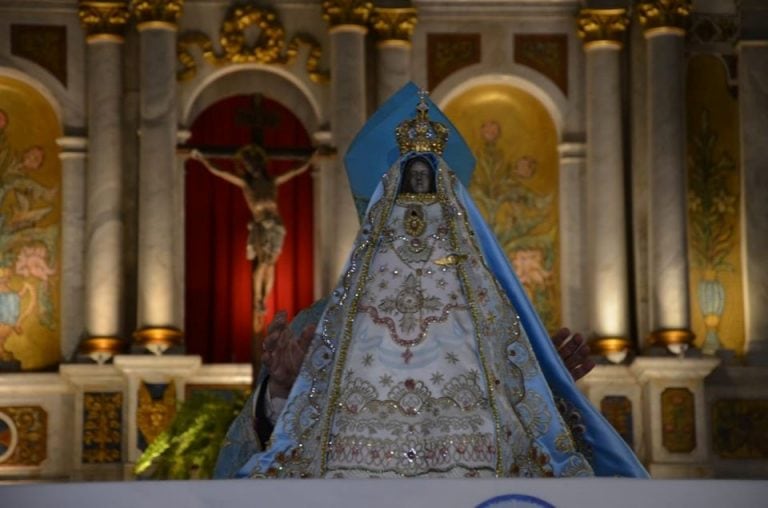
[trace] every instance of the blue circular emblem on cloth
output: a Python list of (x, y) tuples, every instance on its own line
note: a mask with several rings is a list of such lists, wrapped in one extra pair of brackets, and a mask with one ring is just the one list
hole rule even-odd
[(491, 498), (477, 505), (477, 508), (556, 508), (551, 504), (538, 498), (529, 495), (517, 494), (509, 494)]

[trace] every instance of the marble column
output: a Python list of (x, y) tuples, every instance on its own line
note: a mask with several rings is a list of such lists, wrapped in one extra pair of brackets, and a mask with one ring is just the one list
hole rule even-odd
[(587, 275), (589, 328), (593, 335), (593, 350), (618, 363), (623, 361), (629, 346), (629, 297), (627, 259), (627, 237), (625, 213), (624, 163), (622, 134), (620, 61), (623, 36), (629, 21), (626, 9), (583, 9), (577, 20), (578, 32), (584, 43), (586, 72), (587, 164), (586, 182), (587, 208), (586, 271)]
[(86, 32), (87, 62), (88, 156), (86, 179), (85, 248), (85, 302), (84, 306), (85, 324), (85, 336), (80, 346), (80, 351), (101, 362), (125, 348), (125, 343), (119, 336), (123, 321), (123, 269), (122, 164), (122, 48), (124, 40), (123, 32), (129, 17), (127, 5), (123, 2), (112, 3), (80, 1), (79, 15)]
[(333, 202), (334, 231), (331, 236), (334, 247), (339, 254), (334, 261), (331, 270), (333, 281), (339, 275), (343, 267), (359, 226), (356, 209), (342, 161), (350, 144), (354, 137), (364, 124), (367, 116), (365, 38), (367, 31), (367, 22), (373, 7), (371, 1), (357, 0), (328, 0), (323, 3), (323, 17), (329, 24), (331, 55), (331, 130), (334, 144), (339, 154), (338, 161), (333, 177), (335, 192)]
[(562, 293), (562, 321), (571, 329), (586, 333), (589, 328), (588, 311), (588, 300), (583, 296), (587, 295), (585, 266), (586, 244), (583, 232), (585, 228), (586, 205), (584, 197), (586, 193), (586, 144), (578, 142), (566, 142), (558, 145), (559, 159), (559, 178), (560, 186), (559, 213), (561, 218), (560, 245), (560, 257), (561, 261), (560, 278)]
[(377, 104), (381, 105), (392, 95), (411, 79), (411, 58), (412, 48), (411, 39), (417, 20), (417, 13), (415, 8), (395, 8), (375, 7), (371, 16), (371, 25), (376, 32), (377, 38)]
[(85, 221), (85, 171), (87, 139), (83, 137), (62, 137), (57, 140), (60, 150), (59, 155), (62, 165), (62, 227), (61, 270), (62, 284), (61, 307), (61, 356), (66, 360), (71, 359), (76, 350), (84, 327), (83, 311), (84, 297), (83, 237)]
[(745, 300), (746, 349), (748, 361), (753, 364), (768, 365), (768, 271), (765, 256), (768, 251), (768, 170), (768, 151), (765, 147), (765, 142), (768, 137), (768, 5), (759, 0), (744, 0), (741, 4), (741, 39), (738, 45), (739, 71), (739, 106), (742, 172), (741, 207), (743, 280)]
[(159, 354), (169, 347), (181, 342), (180, 324), (177, 320), (178, 299), (175, 269), (175, 210), (173, 197), (174, 193), (176, 164), (176, 46), (177, 24), (184, 0), (133, 0), (131, 7), (136, 20), (140, 38), (139, 61), (140, 84), (139, 169), (138, 312), (138, 329), (134, 334), (135, 342)]
[(330, 132), (325, 130), (316, 132), (313, 136), (315, 144), (319, 149), (312, 169), (314, 208), (314, 299), (319, 299), (329, 294), (336, 283), (335, 271), (337, 249), (331, 244), (332, 236), (326, 233), (333, 230), (335, 218), (329, 213), (334, 210), (334, 204), (336, 197), (336, 192), (334, 188), (336, 169), (339, 163), (337, 153), (331, 142), (332, 136)]
[(690, 10), (690, 0), (654, 0), (639, 3), (636, 7), (646, 40), (647, 64), (646, 78), (647, 108), (647, 156), (649, 171), (649, 281), (650, 314), (652, 342), (667, 346), (672, 352), (683, 352), (694, 339), (690, 327), (690, 307), (687, 247), (686, 147), (684, 77), (686, 66), (684, 51), (685, 27)]

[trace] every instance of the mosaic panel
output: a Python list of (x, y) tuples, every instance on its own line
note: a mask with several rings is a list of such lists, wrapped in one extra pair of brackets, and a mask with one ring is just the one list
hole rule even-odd
[(515, 62), (533, 69), (550, 78), (567, 97), (568, 91), (568, 39), (566, 34), (517, 34), (514, 38), (514, 58)]
[(688, 388), (667, 388), (661, 394), (662, 442), (664, 448), (673, 453), (691, 453), (696, 447), (696, 431), (694, 394)]
[(633, 431), (632, 408), (631, 400), (625, 396), (606, 396), (601, 401), (600, 406), (600, 410), (603, 415), (627, 443), (630, 447), (634, 447)]
[(29, 60), (39, 65), (55, 76), (66, 88), (67, 84), (67, 35), (65, 26), (28, 25), (24, 24), (12, 24), (11, 29), (11, 51), (13, 55)]
[(427, 35), (428, 68), (427, 77), (429, 90), (433, 90), (449, 75), (463, 68), (480, 62), (482, 53), (481, 46), (481, 33), (434, 33)]
[(712, 407), (712, 428), (713, 452), (723, 459), (768, 459), (768, 400), (751, 399), (723, 399), (715, 402)]

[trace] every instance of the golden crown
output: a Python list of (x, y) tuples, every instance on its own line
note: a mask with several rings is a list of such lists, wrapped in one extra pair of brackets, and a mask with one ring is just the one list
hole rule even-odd
[(433, 152), (442, 156), (448, 137), (448, 127), (438, 122), (430, 121), (428, 117), (429, 107), (426, 101), (427, 92), (423, 90), (419, 92), (420, 101), (417, 107), (417, 114), (415, 118), (403, 122), (398, 125), (395, 131), (397, 141), (401, 154), (412, 152)]

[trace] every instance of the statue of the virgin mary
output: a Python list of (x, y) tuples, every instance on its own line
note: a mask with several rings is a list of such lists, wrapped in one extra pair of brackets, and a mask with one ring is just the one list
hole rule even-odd
[[(472, 157), (463, 141), (429, 99), (410, 85), (399, 92), (369, 122), (352, 145), (347, 163), (353, 190), (361, 202), (371, 195), (361, 227), (341, 279), (325, 304), (314, 337), (266, 450), (253, 454), (238, 470), (241, 477), (387, 478), (404, 477), (554, 477), (598, 475), (644, 477), (648, 475), (621, 438), (577, 390), (495, 238), (473, 204), (462, 182), (471, 172)], [(384, 148), (383, 128), (396, 140), (399, 153), (388, 169), (378, 169), (376, 159), (393, 158)], [(372, 196), (365, 187), (373, 174), (378, 182)], [(455, 173), (445, 159), (456, 163)]]

